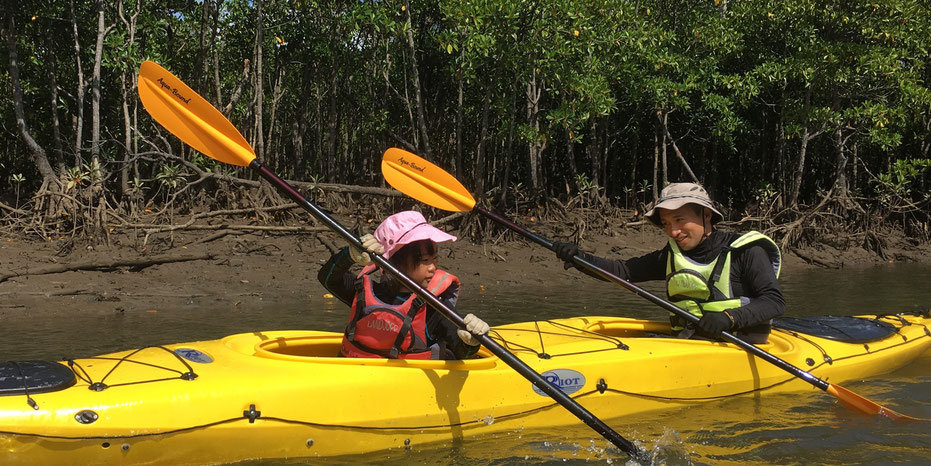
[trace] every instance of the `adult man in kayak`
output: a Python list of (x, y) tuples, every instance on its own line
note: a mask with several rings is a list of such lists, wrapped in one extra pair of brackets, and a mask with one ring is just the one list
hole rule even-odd
[[(459, 280), (453, 275), (437, 268), (437, 242), (456, 241), (456, 236), (450, 235), (429, 224), (418, 211), (405, 211), (390, 216), (380, 224), (373, 235), (363, 235), (360, 239), (367, 252), (348, 247), (333, 255), (318, 273), (318, 279), (328, 290), (351, 308), (350, 320), (345, 331), (340, 355), (347, 357), (418, 359), (465, 359), (476, 353), (481, 344), (475, 336), (487, 333), (490, 327), (472, 313), (464, 317), (467, 330), (460, 329), (440, 313), (429, 307), (418, 297), (387, 273), (379, 280), (374, 279), (377, 268), (372, 262), (368, 252), (380, 254), (408, 276), (435, 295), (449, 308), (454, 308), (458, 298)], [(348, 272), (354, 262), (363, 266), (361, 273), (355, 274)]]
[[(713, 226), (724, 217), (713, 205), (705, 189), (694, 183), (673, 183), (664, 188), (654, 207), (644, 217), (655, 225), (663, 228), (669, 240), (665, 247), (642, 256), (624, 260), (605, 259), (582, 251), (581, 257), (619, 277), (634, 282), (665, 279), (668, 300), (700, 318), (696, 329), (686, 325), (684, 319), (675, 315), (670, 315), (673, 331), (681, 338), (699, 337), (716, 338), (723, 331), (735, 331), (740, 338), (755, 344), (765, 343), (770, 332), (772, 319), (784, 313), (785, 303), (778, 281), (781, 259), (777, 245), (769, 238), (757, 231), (741, 234), (716, 230)], [(566, 269), (572, 266), (571, 258), (581, 252), (575, 243), (555, 242), (554, 247), (557, 257), (566, 262)], [(589, 276), (600, 277), (583, 269)]]

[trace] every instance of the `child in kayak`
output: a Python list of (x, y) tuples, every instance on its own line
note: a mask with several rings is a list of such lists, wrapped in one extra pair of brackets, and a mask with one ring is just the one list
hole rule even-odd
[[(674, 304), (699, 317), (697, 329), (689, 327), (681, 317), (671, 314), (672, 329), (682, 338), (698, 337), (717, 338), (721, 332), (734, 330), (741, 339), (756, 344), (767, 342), (771, 327), (772, 319), (784, 313), (785, 303), (778, 281), (781, 259), (779, 249), (772, 239), (754, 230), (743, 235), (715, 230), (714, 225), (724, 217), (714, 207), (705, 189), (694, 183), (673, 183), (664, 188), (655, 206), (644, 215), (646, 219), (664, 230), (669, 239), (666, 247), (642, 256), (626, 260), (605, 259), (583, 252), (580, 257), (621, 278), (634, 282), (665, 279), (668, 299)], [(556, 242), (554, 247), (557, 257), (566, 262), (566, 268), (573, 266), (572, 257), (580, 253), (575, 243)]]
[[(465, 359), (476, 353), (481, 344), (475, 336), (488, 333), (489, 326), (471, 313), (464, 317), (467, 330), (460, 329), (440, 313), (428, 306), (416, 295), (386, 272), (378, 282), (374, 278), (377, 266), (372, 263), (369, 252), (381, 255), (412, 279), (435, 295), (449, 308), (454, 308), (458, 298), (459, 282), (457, 277), (437, 268), (437, 243), (456, 240), (455, 236), (450, 235), (430, 225), (418, 211), (405, 211), (390, 216), (380, 224), (373, 235), (363, 235), (360, 239), (367, 252), (348, 247), (333, 255), (321, 269), (317, 277), (325, 288), (351, 308), (350, 320), (344, 335), (340, 355), (346, 357), (421, 359)], [(354, 262), (363, 265), (362, 271), (356, 275), (348, 271)]]

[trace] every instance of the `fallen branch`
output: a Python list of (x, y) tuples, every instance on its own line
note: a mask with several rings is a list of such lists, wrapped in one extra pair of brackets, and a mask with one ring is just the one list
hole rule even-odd
[(141, 269), (149, 266), (169, 263), (212, 259), (213, 255), (198, 255), (196, 256), (165, 256), (128, 260), (104, 261), (97, 260), (93, 261), (61, 265), (34, 268), (20, 272), (16, 272), (0, 275), (0, 283), (12, 278), (21, 276), (51, 274), (64, 272), (85, 270), (90, 271), (109, 271), (121, 267), (130, 267), (136, 269)]
[(803, 252), (798, 248), (791, 248), (792, 252), (799, 257), (809, 263), (821, 266), (826, 268), (837, 269), (841, 268), (841, 264), (836, 262), (826, 262), (812, 255), (807, 254)]
[(452, 214), (438, 220), (431, 222), (431, 225), (436, 226), (442, 225), (451, 221), (457, 218), (459, 218), (467, 214), (467, 212), (457, 212)]
[(335, 254), (342, 249), (338, 247), (333, 243), (322, 233), (317, 233), (316, 238), (332, 253), (330, 254)]
[[(325, 227), (285, 226), (247, 225), (231, 225), (227, 223), (211, 225), (194, 225), (195, 218), (193, 218), (184, 224), (179, 225), (159, 226), (145, 224), (125, 225), (129, 227), (146, 228), (142, 244), (143, 249), (148, 244), (148, 240), (151, 235), (164, 232), (172, 232), (180, 230), (209, 230), (207, 231), (222, 230), (255, 231), (267, 231), (293, 233), (314, 233), (329, 230)], [(210, 240), (217, 239), (212, 237)], [(217, 237), (225, 236), (224, 234)]]
[(27, 211), (15, 208), (1, 202), (0, 203), (0, 209), (7, 210), (13, 213), (21, 215), (26, 215), (30, 213)]
[(192, 215), (190, 219), (184, 224), (164, 226), (144, 225), (126, 225), (131, 227), (144, 228), (148, 226), (154, 226), (155, 228), (146, 229), (146, 234), (178, 230), (187, 228), (194, 224), (199, 219), (224, 215), (236, 215), (255, 212), (259, 212), (285, 210), (298, 207), (296, 203), (291, 203), (287, 204), (260, 208), (233, 209), (204, 212)]
[[(223, 224), (207, 225), (191, 225), (185, 224), (151, 228), (145, 230), (146, 235), (163, 232), (183, 230), (206, 230), (210, 231), (227, 229), (232, 230), (257, 231), (270, 231), (294, 233), (313, 233), (330, 230), (326, 227), (300, 226), (280, 226), (258, 225), (239, 225), (224, 223)], [(150, 224), (131, 224), (127, 227), (149, 228), (155, 226)]]
[(242, 234), (241, 231), (226, 229), (220, 231), (206, 237), (196, 240), (188, 242), (186, 245), (201, 244), (213, 241), (224, 237), (230, 234)]

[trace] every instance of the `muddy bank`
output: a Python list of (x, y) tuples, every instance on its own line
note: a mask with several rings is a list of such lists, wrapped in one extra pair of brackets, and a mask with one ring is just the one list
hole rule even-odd
[[(331, 253), (327, 245), (341, 247), (345, 244), (331, 233), (282, 234), (268, 231), (217, 237), (210, 231), (164, 233), (149, 239), (143, 249), (141, 235), (131, 231), (113, 231), (108, 245), (72, 243), (63, 238), (39, 241), (9, 234), (0, 238), (0, 277), (23, 273), (0, 281), (0, 322), (5, 315), (59, 316), (157, 312), (159, 308), (186, 306), (209, 306), (221, 317), (223, 312), (270, 302), (301, 304), (326, 293), (315, 277), (318, 269)], [(589, 279), (573, 270), (565, 271), (561, 263), (547, 250), (507, 234), (477, 245), (465, 239), (441, 249), (441, 265), (462, 277), (465, 293), (477, 292), (482, 287), (506, 286), (531, 288), (556, 281)], [(842, 251), (826, 247), (810, 247), (785, 251), (784, 276), (796, 270), (817, 267), (864, 267), (898, 261), (931, 262), (931, 252), (927, 246), (913, 246), (906, 238), (886, 237), (888, 260), (858, 247)], [(645, 224), (586, 234), (582, 247), (603, 256), (632, 257), (659, 248), (666, 240), (659, 230)], [(528, 219), (518, 219), (528, 227), (551, 239), (565, 239), (563, 225), (534, 223)], [(31, 273), (78, 266), (88, 270), (38, 274)]]

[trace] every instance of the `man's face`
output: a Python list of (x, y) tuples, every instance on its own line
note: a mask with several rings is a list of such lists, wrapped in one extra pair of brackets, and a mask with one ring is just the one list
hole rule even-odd
[[(711, 212), (707, 209), (696, 208), (693, 204), (687, 204), (674, 210), (659, 208), (659, 214), (661, 223), (667, 236), (675, 240), (679, 248), (684, 251), (689, 251), (696, 247), (707, 233), (711, 232), (710, 224)], [(706, 223), (710, 228), (705, 228)]]

